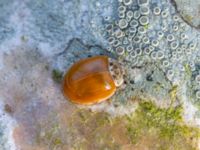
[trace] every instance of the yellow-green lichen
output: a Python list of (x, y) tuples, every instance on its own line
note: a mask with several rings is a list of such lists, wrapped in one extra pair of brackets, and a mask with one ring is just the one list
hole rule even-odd
[(148, 23), (147, 25), (144, 25), (144, 28), (147, 30), (149, 27)]
[(187, 21), (192, 22), (193, 18), (193, 16), (185, 14), (184, 17)]
[(61, 130), (60, 125), (58, 123), (52, 124), (48, 122), (47, 124), (44, 124), (39, 127), (40, 131), (39, 129), (40, 133), (39, 131), (36, 136), (36, 140), (37, 144), (42, 146), (43, 145), (49, 149), (55, 149), (63, 147), (64, 144), (63, 141), (61, 134), (62, 133)]
[[(121, 124), (119, 123), (118, 125), (116, 119), (112, 119), (107, 113), (99, 112), (92, 112), (87, 110), (81, 109), (74, 113), (69, 121), (70, 124), (69, 129), (69, 133), (73, 139), (72, 143), (73, 147), (74, 150), (78, 150), (83, 149), (81, 150), (94, 149), (107, 149), (118, 150), (119, 145), (116, 141), (115, 137), (113, 134), (118, 126)], [(80, 140), (81, 137), (81, 142)]]
[[(199, 131), (195, 128), (186, 126), (183, 120), (182, 115), (183, 109), (181, 105), (173, 108), (171, 104), (169, 108), (161, 108), (157, 107), (154, 103), (150, 101), (146, 101), (137, 99), (138, 105), (135, 112), (126, 115), (115, 117), (111, 117), (108, 113), (102, 112), (93, 112), (89, 110), (83, 109), (78, 109), (69, 115), (71, 116), (64, 115), (60, 115), (60, 119), (58, 119), (55, 123), (51, 124), (46, 124), (41, 127), (41, 131), (38, 136), (38, 141), (37, 139), (39, 145), (45, 145), (51, 149), (61, 149), (84, 150), (93, 149), (97, 150), (106, 149), (118, 150), (125, 149), (132, 149), (141, 150), (145, 149), (152, 150), (191, 150), (195, 149), (195, 139), (199, 139)], [(177, 88), (173, 88), (173, 92)]]
[(192, 75), (191, 66), (190, 68), (189, 64), (185, 64), (184, 67), (186, 74), (186, 78), (189, 79), (190, 79)]
[(154, 138), (157, 140), (156, 143), (157, 147), (154, 147), (154, 149), (160, 149), (164, 148), (166, 150), (173, 148), (176, 149), (195, 149), (193, 145), (189, 142), (190, 139), (197, 138), (198, 136), (198, 130), (194, 128), (186, 126), (183, 121), (182, 114), (183, 109), (181, 106), (166, 108), (158, 108), (154, 103), (145, 101), (144, 102), (140, 102), (139, 106), (135, 113), (131, 115), (127, 116), (128, 123), (127, 126), (127, 132), (133, 144), (137, 144), (141, 139), (145, 137)]

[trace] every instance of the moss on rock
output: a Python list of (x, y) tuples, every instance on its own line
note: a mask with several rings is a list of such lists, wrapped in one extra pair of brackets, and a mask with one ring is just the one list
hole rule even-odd
[(127, 130), (128, 136), (129, 136), (132, 143), (135, 144), (140, 143), (140, 140), (146, 137), (152, 138), (153, 135), (156, 140), (157, 140), (154, 149), (162, 149), (164, 148), (165, 150), (170, 149), (195, 149), (195, 145), (191, 144), (192, 143), (194, 138), (198, 138), (199, 134), (199, 132), (196, 128), (190, 127), (184, 124), (182, 116), (182, 112), (183, 110), (182, 106), (173, 107), (165, 108), (159, 108), (152, 102), (143, 101), (141, 102), (140, 102), (139, 106), (135, 113), (128, 116), (127, 117), (128, 122), (127, 125)]

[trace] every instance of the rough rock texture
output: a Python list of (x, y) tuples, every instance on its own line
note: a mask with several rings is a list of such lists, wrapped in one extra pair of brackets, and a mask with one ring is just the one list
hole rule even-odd
[(189, 23), (192, 26), (198, 29), (200, 29), (200, 21), (199, 17), (200, 13), (200, 1), (198, 0), (175, 0), (175, 1), (177, 8), (178, 11), (185, 21)]
[[(0, 107), (0, 150), (46, 150), (50, 149), (67, 150), (89, 149), (94, 150), (110, 149), (114, 150), (123, 149), (160, 149), (164, 147), (170, 149), (200, 149), (199, 139), (197, 135), (200, 122), (199, 100), (200, 96), (198, 84), (199, 65), (198, 52), (199, 43), (196, 39), (200, 37), (198, 31), (177, 18), (173, 18), (177, 13), (171, 2), (155, 0), (146, 5), (150, 14), (142, 14), (149, 17), (149, 24), (143, 26), (136, 14), (142, 9), (138, 5), (139, 0), (132, 3), (112, 0), (107, 1), (97, 0), (14, 0), (0, 0)], [(61, 83), (63, 74), (74, 61), (95, 55), (107, 55), (116, 59), (121, 63), (126, 71), (125, 83), (109, 101), (89, 107), (73, 105), (62, 96)], [(130, 42), (134, 45), (134, 50), (127, 50), (122, 56), (109, 39), (118, 35), (112, 33), (124, 26), (122, 31), (127, 33), (123, 37), (124, 42), (121, 46), (127, 46), (126, 38), (130, 36), (129, 27), (123, 19), (119, 25), (120, 16), (117, 11), (120, 6), (124, 6), (131, 11), (136, 12), (135, 20), (140, 23), (134, 30), (139, 38), (143, 38), (143, 34), (148, 37), (151, 41), (158, 37), (156, 32), (163, 31), (165, 36), (174, 33), (176, 41), (182, 33), (186, 34), (186, 40), (178, 41), (185, 46), (184, 52), (179, 55), (179, 51), (174, 54), (170, 44), (163, 37), (158, 48), (156, 42), (141, 45), (142, 53), (138, 47), (137, 38)], [(169, 68), (163, 66), (163, 59), (155, 59), (153, 54), (144, 54), (143, 50), (153, 45), (157, 57), (161, 49), (166, 54), (167, 60), (171, 63)], [(169, 13), (167, 19), (162, 18), (165, 13), (160, 16), (153, 15), (153, 11), (156, 6)], [(175, 58), (183, 56), (182, 62)], [(111, 32), (109, 25), (116, 27)], [(184, 124), (186, 123), (196, 127), (189, 127)], [(179, 30), (175, 34), (172, 30)], [(170, 69), (176, 73), (171, 74)], [(155, 107), (151, 102), (156, 103)], [(133, 54), (137, 52), (137, 57)]]

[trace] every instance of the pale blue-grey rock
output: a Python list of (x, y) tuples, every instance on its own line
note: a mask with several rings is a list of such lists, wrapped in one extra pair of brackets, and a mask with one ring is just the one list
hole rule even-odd
[[(4, 102), (1, 106), (2, 113), (5, 113), (4, 107), (4, 103), (8, 105), (15, 110), (5, 115), (1, 115), (2, 121), (2, 127), (0, 124), (0, 149), (4, 150), (15, 150), (15, 145), (12, 139), (12, 135), (6, 133), (12, 133), (15, 121), (23, 127), (30, 135), (24, 142), (28, 145), (34, 144), (38, 129), (47, 117), (51, 116), (49, 122), (55, 122), (55, 113), (64, 105), (71, 106), (63, 97), (60, 89), (60, 85), (55, 84), (52, 79), (51, 74), (52, 70), (56, 69), (64, 72), (77, 60), (95, 55), (107, 55), (116, 59), (122, 64), (126, 72), (125, 81), (123, 87), (119, 89), (109, 102), (97, 105), (91, 107), (92, 110), (101, 110), (106, 111), (114, 115), (128, 113), (134, 110), (135, 106), (131, 101), (134, 97), (144, 99), (151, 99), (161, 106), (166, 107), (170, 105), (172, 101), (177, 103), (173, 105), (183, 104), (185, 110), (184, 115), (186, 121), (192, 124), (200, 125), (199, 109), (200, 103), (199, 68), (200, 64), (199, 45), (200, 33), (194, 28), (185, 23), (181, 18), (171, 3), (166, 0), (154, 0), (138, 4), (138, 0), (129, 1), (119, 0), (36, 0), (0, 0), (0, 99)], [(122, 47), (124, 51), (119, 51)]]

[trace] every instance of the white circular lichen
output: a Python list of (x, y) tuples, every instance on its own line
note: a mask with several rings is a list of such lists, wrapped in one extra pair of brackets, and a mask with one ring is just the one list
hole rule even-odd
[(149, 0), (137, 0), (139, 6), (145, 6), (149, 4)]
[(130, 33), (136, 33), (137, 30), (136, 27), (131, 27), (128, 29)]
[(123, 0), (124, 5), (129, 6), (127, 5), (131, 5), (133, 1), (131, 0)]
[(132, 41), (136, 34), (136, 32), (129, 32), (128, 34), (129, 38), (128, 36), (129, 41)]
[(150, 7), (143, 6), (141, 7), (140, 8), (140, 14), (143, 15), (148, 15), (150, 11), (149, 8)]
[(195, 77), (195, 81), (200, 85), (200, 75), (198, 75)]
[(154, 50), (151, 54), (151, 58), (154, 60), (158, 59), (157, 58), (157, 54)]
[(189, 62), (189, 64), (191, 71), (195, 71), (196, 70), (195, 63), (193, 62)]
[(181, 35), (180, 36), (182, 41), (186, 39), (187, 39), (187, 35), (185, 33), (181, 33)]
[[(171, 82), (169, 83), (177, 84), (183, 82), (184, 76), (190, 71), (192, 75), (191, 80), (194, 80), (196, 73), (200, 66), (199, 47), (200, 34), (196, 33), (189, 25), (187, 25), (171, 6), (170, 2), (162, 1), (159, 3), (154, 3), (153, 1), (145, 0), (137, 0), (137, 4), (133, 1), (125, 0), (121, 0), (121, 3), (119, 3), (118, 12), (118, 16), (117, 21), (108, 31), (108, 35), (113, 38), (108, 38), (109, 43), (114, 50), (118, 51), (117, 55), (123, 55), (124, 58), (131, 63), (132, 66), (136, 65), (141, 66), (148, 64), (154, 64), (164, 72), (164, 76)], [(117, 34), (113, 34), (116, 30), (115, 28), (119, 29), (122, 31)], [(116, 44), (116, 39), (120, 41)]]
[(196, 48), (196, 44), (193, 42), (189, 43), (188, 49), (189, 47), (192, 51), (193, 50)]
[(126, 19), (120, 19), (119, 22), (119, 27), (122, 29), (126, 28), (128, 25), (128, 23)]
[(116, 40), (113, 42), (113, 46), (116, 47), (120, 45), (120, 41), (118, 40)]
[(134, 16), (133, 11), (129, 10), (126, 14), (127, 17), (129, 18), (133, 18), (133, 14)]
[(164, 52), (162, 51), (158, 51), (157, 54), (157, 59), (160, 60), (164, 58)]
[(144, 52), (147, 56), (148, 55), (151, 53), (151, 50), (147, 47), (144, 48)]
[(141, 38), (138, 37), (140, 36), (135, 36), (133, 39), (133, 43), (136, 43), (134, 44), (139, 43), (140, 43), (141, 39)]
[(159, 39), (163, 38), (164, 34), (162, 31), (158, 31), (157, 34), (157, 35)]
[(186, 44), (182, 44), (181, 47), (184, 51), (187, 47), (187, 45)]
[(179, 16), (177, 15), (173, 15), (173, 20), (176, 21), (174, 22), (179, 21)]
[(141, 17), (140, 17), (139, 21), (141, 25), (144, 25), (142, 26), (147, 25), (149, 24), (149, 18), (147, 16), (143, 16)]
[(118, 12), (123, 13), (125, 13), (126, 9), (126, 7), (121, 5), (121, 6), (118, 7)]
[(167, 72), (167, 74), (166, 74), (168, 79), (171, 80), (173, 79), (174, 75), (174, 71), (171, 69), (170, 68)]
[(145, 32), (146, 34), (146, 30), (143, 26), (139, 26), (141, 27), (138, 27), (138, 33), (144, 34)]
[(113, 37), (109, 37), (108, 40), (109, 44), (113, 44), (115, 40), (115, 38)]
[(116, 32), (114, 33), (116, 38), (119, 38), (117, 39), (124, 37), (125, 35), (126, 34), (122, 31), (120, 30), (116, 30), (118, 31), (114, 31)]
[(153, 10), (154, 15), (160, 15), (161, 11), (162, 10), (158, 7), (155, 7)]
[(162, 64), (164, 67), (169, 67), (170, 64), (168, 60), (164, 60), (163, 59)]
[(178, 47), (176, 50), (176, 52), (180, 54), (183, 53), (184, 50), (182, 48)]
[(136, 20), (139, 19), (139, 18), (141, 15), (139, 11), (134, 11), (134, 17)]
[(122, 55), (126, 52), (125, 51), (124, 47), (120, 46), (116, 48), (116, 52), (118, 55)]
[(153, 40), (152, 40), (151, 44), (155, 47), (157, 47), (159, 45), (159, 41), (155, 39)]
[(123, 12), (119, 12), (119, 18), (123, 19), (124, 17), (125, 19), (125, 13)]
[(139, 56), (142, 55), (142, 49), (140, 48), (136, 48), (135, 50), (137, 55)]
[(176, 24), (174, 25), (173, 26), (173, 31), (175, 31), (175, 32), (179, 30), (179, 26)]
[(155, 50), (155, 47), (151, 45), (149, 45), (149, 48), (151, 52)]
[(166, 23), (163, 23), (161, 26), (161, 30), (165, 32), (167, 31), (168, 27)]
[(126, 48), (127, 51), (129, 52), (133, 51), (133, 46), (132, 45), (128, 45)]
[(144, 42), (142, 43), (149, 44), (150, 43), (150, 39), (146, 36), (144, 37), (143, 37), (142, 41)]
[(133, 50), (130, 54), (130, 55), (132, 58), (136, 58), (137, 56), (136, 52), (134, 51)]
[(111, 32), (113, 30), (113, 26), (114, 25), (110, 24), (106, 26), (106, 30), (107, 32)]
[(130, 26), (133, 27), (138, 27), (139, 23), (137, 20), (133, 19), (130, 23)]
[(161, 13), (162, 18), (167, 18), (169, 14), (169, 13), (167, 9), (165, 11), (164, 9)]
[(174, 50), (177, 48), (178, 48), (179, 44), (178, 41), (173, 41), (170, 45), (171, 49)]
[(172, 42), (175, 38), (174, 35), (170, 34), (168, 35), (167, 36), (167, 40), (168, 42)]

